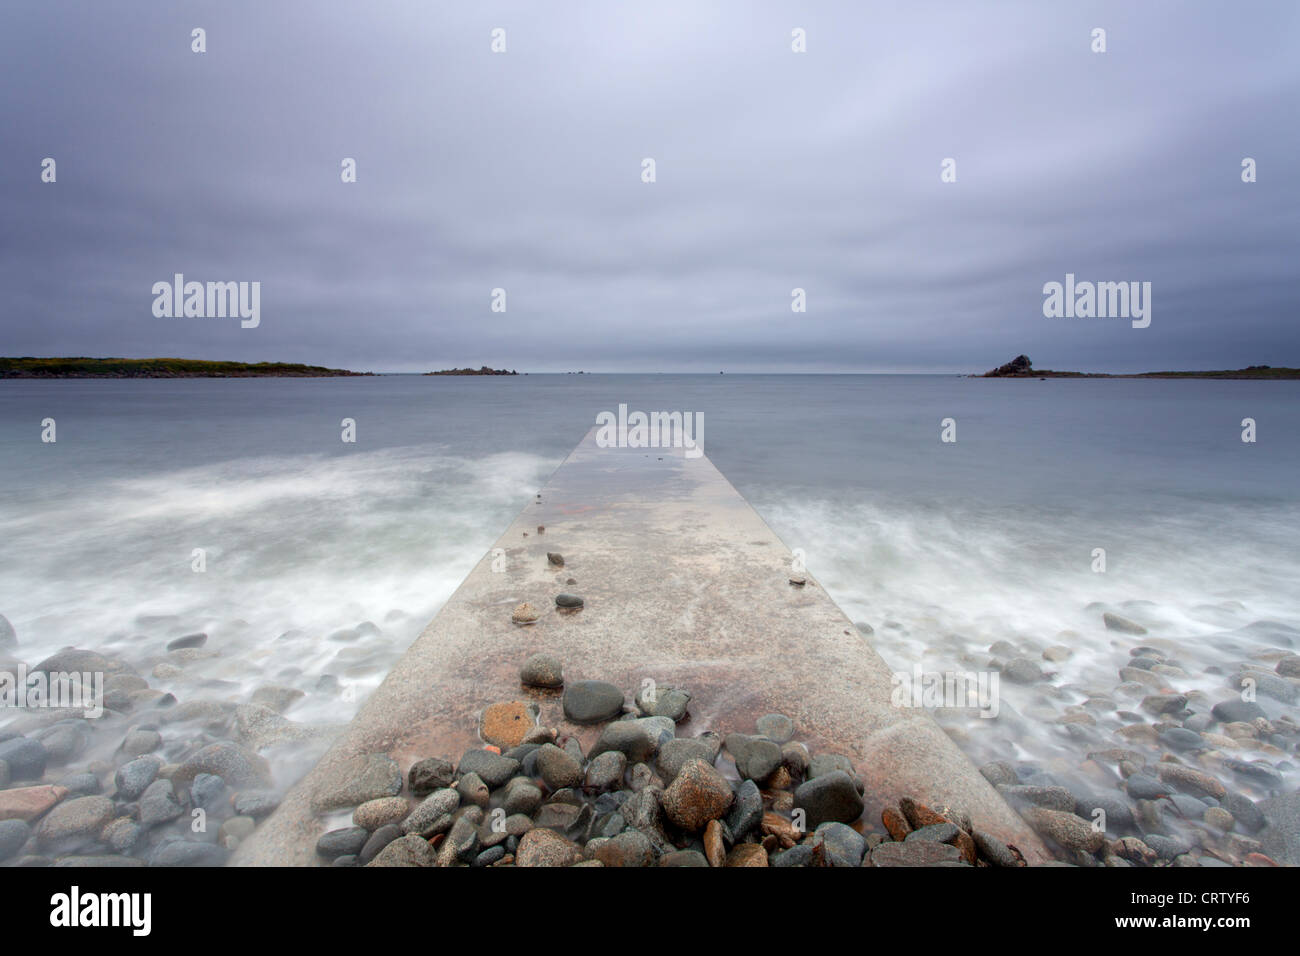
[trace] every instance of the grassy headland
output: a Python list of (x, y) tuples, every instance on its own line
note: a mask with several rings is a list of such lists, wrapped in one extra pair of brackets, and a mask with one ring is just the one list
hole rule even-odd
[(58, 357), (43, 358), (31, 357), (9, 358), (0, 357), (0, 378), (140, 378), (237, 377), (325, 377), (366, 375), (373, 374), (294, 363), (274, 362), (249, 363), (171, 358), (130, 359), (116, 358)]

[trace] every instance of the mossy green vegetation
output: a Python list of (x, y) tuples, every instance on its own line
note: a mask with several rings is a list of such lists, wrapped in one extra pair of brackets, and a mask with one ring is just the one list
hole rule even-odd
[(59, 357), (0, 357), (0, 378), (166, 378), (189, 377), (322, 377), (349, 376), (371, 374), (296, 363), (274, 362), (251, 363), (170, 358), (125, 359), (121, 358)]

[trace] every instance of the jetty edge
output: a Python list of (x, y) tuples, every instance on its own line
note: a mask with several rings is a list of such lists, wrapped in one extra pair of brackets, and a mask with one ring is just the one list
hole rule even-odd
[[(519, 667), (531, 654), (544, 653), (563, 661), (565, 683), (593, 678), (621, 685), (630, 701), (645, 679), (690, 691), (690, 715), (677, 726), (678, 738), (710, 731), (752, 733), (758, 716), (785, 713), (811, 752), (847, 755), (865, 784), (865, 820), (878, 826), (882, 808), (908, 796), (931, 807), (965, 810), (980, 829), (1018, 848), (1030, 865), (1053, 858), (1022, 818), (1011, 808), (923, 708), (891, 705), (892, 671), (809, 572), (802, 588), (790, 584), (791, 552), (706, 456), (687, 457), (682, 448), (598, 447), (593, 427), (468, 575), (312, 770), (290, 789), (278, 809), (235, 849), (231, 866), (323, 865), (314, 848), (323, 832), (345, 824), (313, 813), (313, 796), (337, 785), (367, 755), (388, 754), (405, 775), (417, 760), (441, 756), (456, 764), (464, 751), (481, 746), (478, 715), (496, 701), (534, 700), (540, 708), (540, 724), (577, 737), (588, 753), (600, 729), (566, 721), (558, 694), (521, 687)], [(526, 600), (543, 612), (535, 625), (512, 624), (512, 609)], [(555, 608), (554, 597), (563, 590), (582, 594), (586, 605), (577, 612)], [(547, 551), (563, 554), (565, 565), (558, 568), (548, 562)]]

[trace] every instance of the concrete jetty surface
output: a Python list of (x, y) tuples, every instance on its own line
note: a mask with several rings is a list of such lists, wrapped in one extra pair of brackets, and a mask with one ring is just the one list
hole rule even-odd
[[(542, 651), (563, 661), (565, 680), (602, 679), (623, 686), (630, 700), (645, 678), (692, 693), (689, 718), (678, 725), (678, 737), (710, 731), (753, 733), (754, 719), (771, 711), (788, 715), (811, 752), (847, 754), (866, 783), (867, 818), (878, 823), (880, 808), (906, 795), (933, 806), (966, 810), (979, 827), (1020, 848), (1030, 863), (1051, 858), (1038, 839), (923, 709), (891, 706), (891, 670), (809, 573), (804, 588), (790, 585), (791, 552), (706, 456), (688, 458), (682, 449), (599, 448), (594, 427), (496, 543), (505, 561), (485, 555), (312, 771), (289, 792), (279, 808), (235, 853), (233, 865), (318, 865), (314, 843), (330, 824), (312, 813), (310, 797), (359, 755), (389, 753), (404, 772), (417, 760), (437, 755), (457, 762), (465, 749), (482, 745), (477, 736), (478, 715), (487, 704), (529, 698), (541, 706), (541, 723), (577, 735), (588, 750), (599, 730), (565, 722), (558, 695), (522, 689), (517, 675), (524, 659)], [(543, 612), (531, 627), (512, 624), (511, 611), (526, 600)], [(573, 613), (555, 609), (554, 596), (563, 590), (582, 594), (586, 607)], [(563, 569), (548, 564), (548, 550), (564, 555)], [(734, 776), (724, 751), (718, 767)]]

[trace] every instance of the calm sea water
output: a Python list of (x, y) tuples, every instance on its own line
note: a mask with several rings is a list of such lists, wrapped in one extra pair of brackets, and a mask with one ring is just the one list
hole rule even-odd
[[(1071, 644), (1079, 654), (1060, 666), (1064, 679), (1110, 689), (1129, 646), (1100, 625), (1100, 604), (1144, 621), (1155, 637), (1176, 641), (1191, 681), (1221, 699), (1223, 679), (1203, 671), (1288, 642), (1289, 627), (1300, 627), (1300, 382), (979, 380), (937, 376), (541, 375), (506, 378), (395, 377), (287, 380), (0, 381), (0, 612), (13, 622), (28, 663), (64, 645), (158, 650), (168, 638), (203, 629), (224, 655), (205, 672), (236, 699), (267, 681), (298, 686), (310, 693), (288, 716), (336, 721), (347, 717), (603, 410), (628, 407), (703, 412), (706, 451), (854, 619), (872, 625), (874, 645), (897, 668), (922, 659), (957, 666), (995, 641)], [(367, 620), (381, 632), (348, 644), (319, 638)], [(332, 673), (354, 690), (343, 700), (313, 692), (321, 674)], [(342, 418), (357, 421), (357, 443), (340, 442)], [(41, 421), (56, 419), (58, 443), (41, 443)], [(956, 420), (957, 442), (940, 442), (941, 419)], [(1241, 420), (1257, 421), (1258, 442), (1241, 442)], [(206, 549), (206, 572), (192, 571), (194, 548)], [(1106, 573), (1094, 571), (1095, 548), (1106, 549)]]

